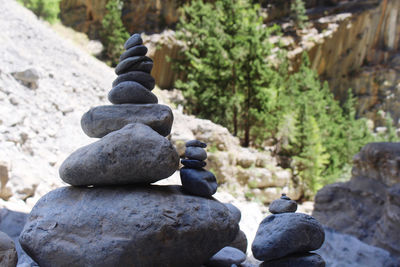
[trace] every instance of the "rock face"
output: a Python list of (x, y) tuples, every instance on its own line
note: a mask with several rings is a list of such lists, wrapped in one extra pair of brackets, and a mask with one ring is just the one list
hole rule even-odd
[(174, 266), (199, 266), (232, 240), (238, 231), (238, 227), (225, 205), (215, 200), (186, 195), (176, 186), (154, 186), (134, 187), (123, 187), (83, 188), (66, 187), (54, 190), (41, 199), (34, 208), (20, 237), (21, 246), (42, 266)]
[(17, 263), (18, 259), (18, 258), (14, 243), (10, 237), (4, 233), (0, 231), (0, 266), (7, 267), (15, 267)]
[(349, 182), (332, 184), (325, 187), (317, 193), (315, 200), (315, 207), (313, 215), (325, 225), (343, 233), (350, 234), (358, 238), (365, 243), (383, 248), (387, 250), (395, 256), (400, 257), (400, 249), (397, 236), (400, 231), (400, 219), (398, 215), (400, 211), (400, 168), (398, 163), (400, 160), (400, 143), (370, 143), (363, 147), (359, 153), (354, 157), (354, 165), (352, 171), (352, 177)]
[(129, 124), (123, 128), (107, 135), (100, 140), (87, 146), (80, 148), (68, 157), (60, 167), (60, 177), (66, 182), (72, 185), (93, 185), (116, 184), (147, 183), (151, 183), (168, 177), (173, 174), (178, 167), (179, 161), (178, 155), (170, 142), (147, 126), (143, 124), (136, 123), (134, 124)]

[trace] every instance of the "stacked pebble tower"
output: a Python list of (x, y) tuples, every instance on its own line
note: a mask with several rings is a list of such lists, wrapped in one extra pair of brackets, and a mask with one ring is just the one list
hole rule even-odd
[(291, 266), (302, 267), (325, 267), (325, 262), (321, 256), (315, 253), (310, 253), (310, 251), (317, 250), (322, 246), (325, 236), (324, 230), (321, 224), (313, 217), (302, 213), (295, 213), (297, 209), (297, 203), (284, 194), (282, 194), (281, 198), (274, 201), (270, 204), (269, 210), (272, 214), (264, 219), (261, 223), (257, 231), (256, 236), (252, 245), (252, 251), (255, 258), (264, 262), (259, 266), (264, 267), (270, 266), (279, 267)]
[(181, 162), (185, 167), (181, 168), (180, 173), (181, 180), (183, 189), (189, 193), (195, 195), (206, 197), (210, 197), (216, 193), (218, 185), (216, 178), (212, 172), (202, 169), (206, 166), (207, 152), (203, 149), (207, 147), (206, 143), (196, 140), (186, 141), (186, 145), (185, 154), (186, 159), (182, 159)]

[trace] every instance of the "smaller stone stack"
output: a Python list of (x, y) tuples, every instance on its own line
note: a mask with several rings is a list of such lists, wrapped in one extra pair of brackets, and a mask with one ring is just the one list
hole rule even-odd
[(196, 140), (192, 140), (187, 142), (186, 141), (186, 146), (185, 155), (186, 159), (182, 159), (181, 162), (185, 167), (181, 168), (180, 173), (182, 185), (183, 189), (191, 194), (204, 197), (210, 197), (216, 193), (218, 185), (216, 178), (213, 173), (204, 169), (206, 165), (207, 154), (204, 148), (208, 147), (206, 144), (200, 141)]
[(282, 267), (286, 266), (307, 267), (325, 267), (325, 261), (316, 253), (309, 252), (320, 248), (324, 242), (325, 234), (322, 225), (314, 218), (306, 214), (300, 213), (295, 213), (298, 204), (283, 193), (281, 198), (272, 202), (269, 209), (272, 214), (264, 219), (261, 223), (257, 231), (256, 236), (252, 245), (252, 251), (255, 258), (265, 262), (259, 266), (266, 266)]

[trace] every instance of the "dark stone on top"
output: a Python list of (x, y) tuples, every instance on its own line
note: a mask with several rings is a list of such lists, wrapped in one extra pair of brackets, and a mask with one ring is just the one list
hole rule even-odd
[(274, 214), (276, 214), (288, 212), (295, 212), (297, 209), (297, 205), (296, 201), (291, 200), (290, 198), (285, 195), (281, 195), (283, 196), (279, 199), (275, 200), (271, 203), (269, 207), (269, 211)]
[(218, 187), (216, 179), (213, 173), (203, 169), (193, 169), (184, 167), (180, 169), (180, 175), (183, 189), (189, 193), (195, 195), (206, 197), (211, 197), (216, 192)]
[(282, 193), (282, 197), (281, 195), (280, 199), (291, 200), (285, 193)]
[(114, 81), (112, 84), (112, 88), (123, 82), (128, 81), (134, 81), (139, 83), (149, 90), (152, 90), (155, 86), (155, 80), (149, 73), (141, 71), (132, 71), (119, 75)]
[(313, 267), (325, 267), (325, 262), (323, 258), (319, 255), (315, 253), (305, 253), (301, 254), (295, 254), (287, 256), (283, 258), (262, 263), (260, 267)]
[(241, 212), (237, 207), (230, 203), (225, 203), (225, 204), (230, 211), (232, 215), (235, 219), (236, 222), (239, 223), (241, 219)]
[(126, 51), (122, 54), (121, 55), (119, 60), (121, 61), (129, 57), (140, 56), (145, 56), (148, 51), (147, 47), (143, 45), (140, 45), (132, 47)]
[(206, 148), (207, 146), (207, 144), (198, 140), (189, 140), (191, 141), (187, 141), (185, 144), (186, 147), (197, 147)]
[(157, 97), (150, 91), (137, 82), (129, 81), (120, 83), (109, 92), (108, 97), (109, 101), (114, 104), (153, 104), (158, 103)]
[(84, 132), (90, 137), (100, 138), (114, 131), (118, 130), (131, 123), (142, 123), (151, 127), (155, 131), (164, 136), (170, 134), (173, 121), (173, 114), (171, 109), (167, 105), (151, 104), (122, 104), (120, 105), (114, 105), (98, 106), (91, 109), (82, 116), (81, 122), (81, 126)]
[(262, 221), (257, 231), (256, 236), (252, 245), (252, 251), (255, 258), (264, 261), (268, 261), (281, 258), (290, 254), (297, 253), (301, 253), (315, 250), (321, 247), (324, 241), (325, 234), (321, 224), (317, 220), (310, 216), (302, 213), (283, 213), (281, 214), (274, 214), (267, 217)]
[(143, 41), (140, 34), (136, 33), (135, 33), (125, 42), (124, 46), (125, 50), (127, 50), (132, 47), (143, 44)]
[[(137, 68), (136, 66), (141, 62), (149, 62), (153, 63), (153, 62), (149, 57), (145, 56), (137, 56), (135, 57), (130, 57), (122, 61), (116, 66), (115, 71), (116, 74), (119, 75), (130, 71), (137, 70)], [(150, 65), (153, 66), (153, 64)]]
[(225, 247), (222, 249), (217, 253), (209, 259), (205, 265), (208, 267), (230, 267), (234, 264), (239, 264), (246, 260), (246, 255), (242, 251), (232, 247)]
[(204, 161), (194, 160), (182, 159), (181, 162), (185, 167), (191, 168), (200, 169), (206, 166), (206, 162)]
[(187, 147), (185, 151), (185, 157), (187, 157), (189, 159), (193, 159), (202, 161), (203, 160), (207, 159), (207, 155), (206, 151), (202, 148), (198, 147)]

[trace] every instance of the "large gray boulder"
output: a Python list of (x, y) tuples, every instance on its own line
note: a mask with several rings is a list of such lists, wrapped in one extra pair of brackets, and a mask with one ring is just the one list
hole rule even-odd
[(299, 213), (282, 213), (280, 214), (274, 214), (267, 217), (262, 221), (257, 231), (256, 236), (252, 245), (252, 251), (255, 258), (259, 260), (268, 261), (281, 258), (289, 254), (307, 252), (320, 248), (324, 241), (324, 231), (321, 224), (315, 219), (307, 214)]
[(64, 161), (59, 170), (60, 176), (64, 182), (74, 185), (92, 185), (150, 183), (166, 178), (173, 174), (179, 168), (179, 157), (173, 145), (164, 137), (160, 135), (149, 127), (143, 124), (136, 123), (130, 124), (119, 130), (111, 133), (96, 142), (81, 148), (74, 152)]
[(18, 259), (17, 253), (14, 242), (13, 241), (8, 235), (3, 232), (0, 232), (0, 266), (5, 267), (15, 267), (17, 263)]
[(238, 230), (238, 225), (225, 205), (213, 199), (208, 199), (184, 194), (180, 186), (159, 186), (150, 185), (139, 187), (132, 186), (114, 187), (96, 187), (92, 188), (78, 187), (65, 187), (54, 190), (41, 198), (33, 209), (27, 223), (20, 236), (20, 242), (25, 251), (42, 267), (55, 266), (61, 267), (86, 266), (155, 266), (176, 267), (199, 266), (232, 241)]
[(110, 105), (94, 107), (83, 115), (81, 121), (81, 126), (84, 132), (90, 137), (100, 138), (114, 131), (118, 130), (131, 123), (142, 123), (147, 125), (164, 137), (170, 134), (173, 121), (173, 114), (170, 108), (166, 105), (152, 104), (122, 104), (120, 105)]

